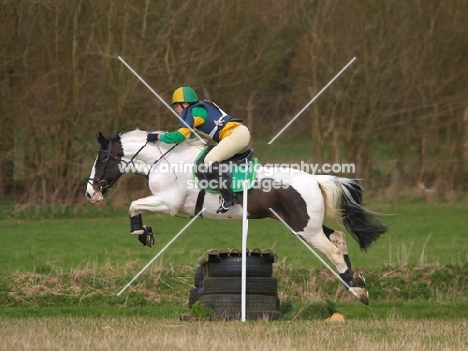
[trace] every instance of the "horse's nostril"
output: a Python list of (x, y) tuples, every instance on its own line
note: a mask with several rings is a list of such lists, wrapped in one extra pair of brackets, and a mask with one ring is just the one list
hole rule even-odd
[(89, 200), (92, 198), (90, 194), (88, 193), (90, 192), (86, 192), (86, 198)]

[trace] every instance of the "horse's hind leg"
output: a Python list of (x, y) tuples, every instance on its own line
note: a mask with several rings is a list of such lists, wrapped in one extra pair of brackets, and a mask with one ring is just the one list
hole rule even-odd
[(346, 237), (345, 232), (337, 231), (328, 227), (324, 225), (322, 227), (324, 233), (331, 242), (333, 244), (339, 248), (343, 254), (343, 258), (347, 265), (348, 269), (352, 272), (353, 278), (356, 284), (361, 287), (365, 287), (365, 279), (361, 272), (357, 272), (353, 271), (350, 259), (348, 254), (348, 250), (346, 242)]
[[(353, 290), (353, 294), (359, 298), (359, 300), (365, 304), (369, 303), (367, 291), (358, 285), (354, 278), (353, 274), (354, 272), (349, 268), (345, 259), (341, 248), (344, 241), (340, 241), (340, 245), (336, 245), (329, 240), (321, 228), (314, 230), (311, 228), (306, 228), (303, 233), (299, 233), (311, 246), (316, 248), (328, 257), (335, 265), (342, 280)], [(339, 234), (334, 237), (339, 239)]]
[(324, 225), (322, 227), (324, 233), (331, 242), (339, 248), (340, 248), (343, 254), (343, 257), (346, 263), (348, 268), (350, 269), (352, 268), (350, 258), (349, 258), (345, 235), (343, 232), (337, 231)]

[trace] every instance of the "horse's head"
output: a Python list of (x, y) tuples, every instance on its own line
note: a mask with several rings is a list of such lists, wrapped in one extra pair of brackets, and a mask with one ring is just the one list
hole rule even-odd
[(86, 197), (90, 202), (95, 203), (103, 200), (103, 196), (107, 191), (111, 191), (114, 184), (122, 174), (119, 166), (123, 155), (123, 150), (119, 135), (105, 138), (100, 132), (96, 135), (100, 146), (96, 160), (91, 171), (90, 177), (87, 181)]

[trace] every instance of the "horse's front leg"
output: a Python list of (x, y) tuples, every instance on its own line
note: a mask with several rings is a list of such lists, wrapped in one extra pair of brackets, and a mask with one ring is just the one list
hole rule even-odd
[(134, 216), (140, 213), (144, 210), (149, 210), (147, 211), (166, 213), (172, 216), (178, 213), (178, 208), (169, 204), (165, 201), (164, 201), (160, 195), (153, 195), (147, 197), (136, 200), (132, 202), (129, 208), (129, 212), (130, 216)]
[(144, 245), (151, 247), (154, 243), (154, 235), (150, 226), (143, 226), (141, 211), (144, 210), (166, 213), (173, 215), (177, 213), (176, 209), (169, 206), (166, 202), (162, 201), (161, 197), (157, 195), (153, 195), (133, 201), (129, 207), (130, 223), (130, 232), (134, 235), (138, 235), (138, 240)]

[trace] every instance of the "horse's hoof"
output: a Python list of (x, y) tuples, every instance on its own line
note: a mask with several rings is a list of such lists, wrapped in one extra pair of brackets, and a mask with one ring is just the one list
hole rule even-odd
[(369, 305), (369, 296), (368, 291), (363, 288), (353, 287), (354, 288), (350, 288), (356, 293), (354, 294), (358, 299), (359, 301), (366, 305)]
[(138, 235), (138, 240), (145, 246), (147, 246), (151, 248), (154, 244), (155, 243), (153, 231), (152, 233), (152, 227), (144, 227), (144, 233)]
[(150, 248), (154, 245), (155, 241), (154, 239), (154, 235), (152, 231), (152, 227), (145, 227), (146, 239), (146, 246), (150, 247)]
[(363, 288), (366, 286), (366, 282), (365, 278), (362, 274), (361, 272), (353, 272), (353, 278), (357, 286)]
[(148, 233), (146, 236), (146, 246), (150, 247), (151, 248), (154, 244), (154, 238), (153, 233)]
[(365, 291), (361, 294), (359, 299), (360, 301), (361, 302), (366, 305), (369, 305), (369, 296), (368, 291), (364, 290)]

